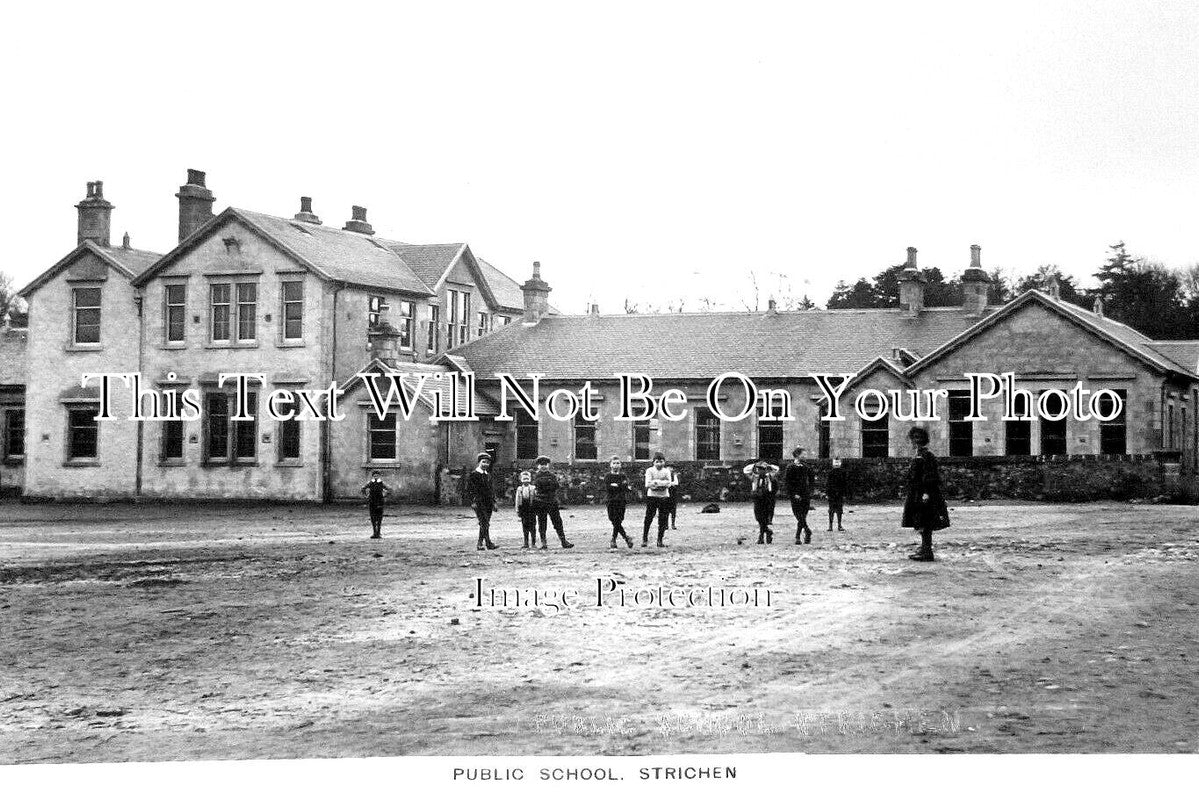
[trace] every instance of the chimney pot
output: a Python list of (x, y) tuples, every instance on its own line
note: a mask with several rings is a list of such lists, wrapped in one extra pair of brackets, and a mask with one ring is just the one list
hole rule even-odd
[(114, 206), (103, 198), (102, 189), (102, 181), (92, 181), (87, 183), (86, 197), (76, 205), (78, 213), (77, 245), (89, 240), (104, 247), (110, 247), (111, 212)]
[(205, 187), (205, 172), (188, 168), (186, 182), (175, 195), (179, 201), (179, 213), (178, 236), (180, 242), (186, 239), (210, 220), (213, 216), (212, 209), (216, 197)]
[(125, 232), (123, 236), (122, 245), (123, 249), (131, 249), (131, 238), (129, 233)]
[(913, 317), (919, 315), (923, 309), (924, 298), (923, 294), (925, 281), (914, 265), (915, 257), (915, 248), (909, 248), (909, 262), (901, 272), (899, 276), (899, 305), (903, 315)]
[(971, 258), (970, 265), (964, 272), (961, 279), (961, 283), (963, 294), (963, 311), (967, 317), (981, 317), (987, 306), (988, 284), (992, 281), (981, 266), (981, 247), (977, 244), (971, 246)]
[(302, 196), (300, 199), (300, 210), (294, 217), (296, 220), (318, 225), (322, 224), (321, 220), (312, 210), (312, 197)]
[(373, 235), (375, 232), (372, 226), (366, 220), (367, 208), (356, 205), (352, 207), (351, 219), (347, 221), (343, 229), (349, 231), (361, 233), (367, 235)]
[(1093, 306), (1093, 312), (1096, 316), (1103, 317), (1104, 315), (1103, 302), (1101, 297), (1096, 296)]
[(535, 324), (548, 313), (548, 298), (551, 288), (541, 277), (540, 270), (540, 262), (536, 261), (533, 264), (533, 273), (531, 278), (521, 286), (524, 299), (524, 310), (523, 321), (527, 324)]

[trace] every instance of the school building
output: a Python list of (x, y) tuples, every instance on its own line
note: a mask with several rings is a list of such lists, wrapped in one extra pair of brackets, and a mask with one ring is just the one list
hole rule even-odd
[[(457, 477), (481, 449), (491, 450), (501, 470), (520, 469), (544, 453), (563, 469), (583, 474), (615, 455), (637, 464), (660, 450), (699, 481), (761, 457), (777, 463), (801, 445), (813, 456), (883, 464), (908, 456), (907, 423), (892, 417), (821, 422), (821, 395), (810, 373), (854, 373), (842, 399), (846, 409), (867, 389), (945, 389), (940, 422), (928, 423), (934, 452), (963, 463), (1151, 462), (1193, 476), (1199, 444), (1199, 341), (1153, 341), (1102, 313), (1063, 302), (1051, 286), (989, 308), (980, 248), (973, 246), (961, 277), (966, 301), (956, 308), (926, 308), (915, 248), (910, 248), (896, 309), (655, 314), (559, 314), (549, 303), (551, 275), (538, 268), (520, 284), (461, 244), (414, 245), (379, 236), (359, 206), (341, 227), (322, 223), (308, 197), (290, 218), (231, 208), (217, 213), (204, 173), (192, 170), (179, 192), (179, 246), (161, 255), (110, 242), (112, 205), (97, 180), (78, 205), (78, 245), (21, 291), (29, 303), (28, 325), (0, 335), (1, 480), (29, 497), (256, 498), (319, 501), (355, 496), (372, 469), (383, 471), (413, 503), (453, 498)], [(967, 421), (965, 399), (968, 372), (1014, 372), (1034, 398), (1053, 389), (1113, 388), (1124, 401), (1124, 414), (1112, 421), (1040, 420), (1004, 422), (998, 400), (983, 403), (984, 422)], [(374, 416), (357, 373), (368, 368), (381, 372), (474, 374), (476, 420), (434, 424), (432, 402), (421, 402), (409, 419)], [(233, 388), (216, 386), (220, 372), (252, 372), (264, 377), (249, 399), (259, 411), (272, 389), (344, 389), (339, 422), (233, 420)], [(158, 394), (194, 389), (202, 399), (201, 420), (126, 421), (133, 407), (126, 392), (117, 392), (115, 419), (95, 421), (99, 388), (79, 386), (81, 373), (139, 372)], [(598, 420), (499, 419), (497, 373), (542, 374), (541, 394), (590, 381), (598, 393)], [(714, 377), (732, 371), (747, 375), (759, 389), (784, 389), (791, 401), (790, 420), (759, 419), (760, 409), (733, 423), (709, 412), (704, 391)], [(616, 373), (641, 372), (654, 378), (654, 392), (682, 390), (689, 410), (684, 420), (615, 421)], [(721, 396), (731, 409), (744, 402), (739, 385), (729, 384)]]

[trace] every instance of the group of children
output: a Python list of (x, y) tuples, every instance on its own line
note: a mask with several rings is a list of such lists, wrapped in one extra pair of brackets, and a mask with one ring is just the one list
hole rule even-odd
[[(543, 456), (536, 459), (536, 472), (522, 471), (515, 491), (514, 506), (521, 523), (523, 538), (522, 549), (547, 549), (546, 530), (552, 525), (564, 550), (574, 546), (566, 537), (558, 499), (559, 479), (550, 469), (550, 458)], [(678, 473), (666, 464), (665, 456), (659, 452), (644, 473), (645, 512), (641, 547), (648, 547), (650, 532), (656, 517), (657, 547), (664, 548), (667, 528), (676, 530)], [(496, 507), (494, 488), (490, 472), (491, 454), (484, 452), (477, 455), (475, 469), (467, 476), (465, 490), (478, 521), (477, 550), (497, 549), (490, 536), (490, 521)], [(743, 472), (750, 476), (755, 516), (759, 525), (759, 544), (773, 542), (772, 524), (777, 495), (780, 489), (780, 467), (759, 460), (745, 467)], [(802, 459), (803, 448), (795, 448), (794, 459), (782, 473), (782, 487), (790, 498), (792, 510), (797, 519), (796, 544), (810, 543), (812, 533), (806, 519), (811, 504), (812, 470)], [(635, 543), (624, 527), (630, 484), (620, 457), (612, 457), (605, 480), (607, 513), (612, 526), (610, 548), (615, 549), (619, 537), (631, 549)], [(392, 492), (382, 481), (380, 473), (375, 472), (361, 492), (367, 497), (373, 532), (371, 538), (380, 538), (384, 499)], [(845, 530), (841, 525), (846, 478), (837, 459), (828, 478), (829, 528), (831, 532), (835, 514), (838, 530)]]
[[(557, 497), (558, 484), (556, 476), (550, 471), (550, 458), (542, 456), (536, 460), (536, 473), (521, 472), (514, 500), (515, 509), (521, 521), (524, 540), (521, 549), (535, 548), (546, 549), (547, 519), (552, 521), (563, 548), (574, 547), (565, 538)], [(668, 525), (673, 529), (677, 508), (678, 477), (673, 470), (665, 466), (665, 457), (660, 453), (655, 455), (653, 466), (645, 472), (646, 510), (641, 547), (648, 547), (650, 527), (656, 515), (658, 523), (657, 547), (667, 547), (664, 538)], [(622, 470), (622, 461), (615, 457), (610, 460), (610, 470), (605, 481), (607, 510), (612, 529), (610, 548), (617, 548), (617, 537), (622, 538), (628, 548), (635, 545), (624, 526), (630, 482)]]
[[(772, 524), (778, 496), (781, 490), (789, 498), (792, 512), (797, 521), (795, 545), (810, 544), (812, 532), (806, 519), (811, 509), (813, 475), (812, 469), (803, 458), (804, 448), (798, 446), (792, 451), (793, 460), (783, 469), (764, 460), (747, 465), (743, 471), (750, 478), (755, 518), (759, 527), (758, 544), (773, 544)], [(833, 459), (825, 487), (828, 504), (828, 531), (833, 531), (834, 518), (839, 532), (844, 530), (842, 523), (847, 482), (841, 459)]]
[[(750, 481), (754, 513), (759, 529), (758, 544), (773, 544), (773, 516), (780, 491), (788, 497), (796, 523), (795, 545), (809, 544), (813, 533), (806, 519), (811, 510), (813, 471), (803, 458), (804, 448), (798, 446), (792, 452), (793, 460), (783, 469), (762, 459), (743, 468)], [(933, 561), (932, 532), (949, 526), (949, 518), (941, 490), (937, 461), (928, 448), (929, 436), (925, 429), (914, 426), (908, 434), (915, 456), (910, 469), (902, 525), (921, 532), (921, 548), (910, 557), (920, 561)], [(563, 550), (575, 546), (567, 540), (558, 500), (559, 479), (550, 469), (550, 458), (541, 455), (536, 461), (536, 472), (520, 472), (520, 483), (516, 488), (514, 506), (521, 523), (523, 538), (522, 549), (546, 549), (546, 529), (552, 524)], [(678, 476), (660, 452), (654, 455), (652, 466), (645, 471), (645, 512), (641, 547), (648, 547), (651, 527), (657, 518), (657, 547), (666, 548), (665, 531), (676, 527)], [(478, 520), (477, 550), (497, 549), (490, 536), (490, 521), (496, 507), (490, 453), (479, 453), (475, 469), (467, 476), (465, 489)], [(613, 457), (605, 480), (607, 512), (612, 528), (610, 548), (616, 549), (619, 536), (630, 549), (635, 544), (623, 526), (631, 486), (620, 458)], [(828, 504), (828, 531), (843, 531), (842, 518), (848, 482), (840, 459), (833, 459), (825, 487)], [(376, 471), (361, 491), (367, 498), (373, 531), (371, 539), (380, 538), (384, 501), (390, 491)]]

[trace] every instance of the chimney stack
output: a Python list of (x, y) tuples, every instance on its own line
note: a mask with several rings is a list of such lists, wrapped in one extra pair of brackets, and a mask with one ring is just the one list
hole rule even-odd
[(179, 212), (178, 235), (179, 241), (183, 241), (209, 221), (213, 216), (212, 208), (216, 197), (205, 186), (206, 174), (201, 170), (187, 169), (187, 182), (181, 186), (175, 196), (179, 199)]
[(303, 196), (300, 199), (300, 211), (293, 218), (299, 221), (317, 225), (323, 224), (321, 220), (312, 210), (312, 201), (311, 197)]
[(961, 279), (961, 284), (963, 291), (963, 311), (967, 317), (981, 317), (986, 309), (990, 278), (982, 268), (981, 263), (981, 247), (977, 244), (971, 246), (971, 255), (970, 266), (965, 270)]
[(902, 315), (910, 317), (914, 317), (920, 314), (924, 306), (924, 288), (925, 280), (920, 273), (917, 267), (917, 249), (913, 247), (907, 247), (907, 260), (899, 277), (899, 303)]
[(367, 209), (361, 206), (352, 206), (352, 212), (351, 219), (347, 221), (343, 229), (349, 231), (360, 233), (367, 235), (374, 235), (375, 231), (366, 219)]
[(377, 359), (388, 366), (395, 367), (399, 361), (401, 333), (389, 323), (386, 318), (380, 318), (378, 322), (369, 328), (367, 334), (369, 355), (371, 359)]
[(597, 303), (591, 303), (589, 309), (589, 314), (592, 316), (599, 316), (599, 307)]
[(548, 312), (548, 295), (551, 290), (549, 284), (542, 280), (540, 272), (540, 262), (534, 261), (533, 266), (533, 273), (531, 278), (521, 286), (524, 298), (524, 310), (523, 321), (527, 324), (537, 324)]
[(78, 213), (77, 244), (81, 244), (86, 240), (90, 240), (103, 247), (110, 247), (110, 233), (111, 213), (114, 206), (103, 198), (103, 181), (92, 181), (87, 183), (86, 197), (76, 205)]

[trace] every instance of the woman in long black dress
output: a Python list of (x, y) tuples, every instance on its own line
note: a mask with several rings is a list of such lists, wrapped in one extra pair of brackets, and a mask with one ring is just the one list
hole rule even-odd
[(939, 472), (935, 457), (928, 448), (929, 434), (923, 427), (915, 426), (910, 429), (908, 437), (915, 451), (908, 477), (908, 492), (903, 513), (902, 526), (919, 530), (921, 537), (920, 549), (909, 558), (919, 561), (933, 561), (932, 532), (949, 527), (950, 523), (946, 506), (941, 490)]

